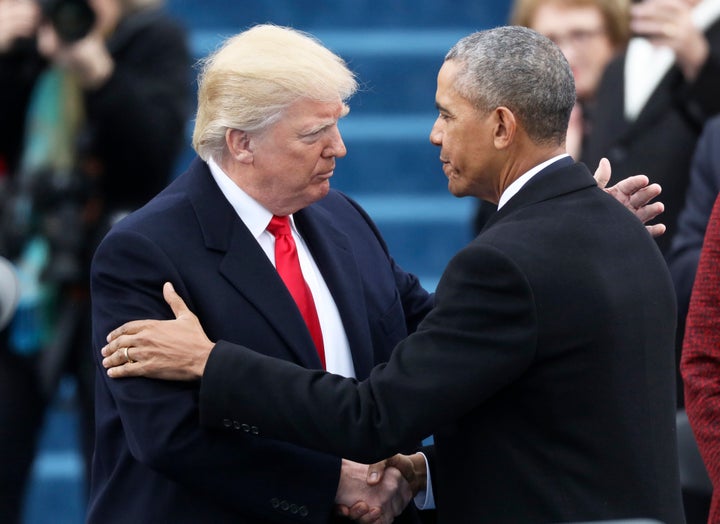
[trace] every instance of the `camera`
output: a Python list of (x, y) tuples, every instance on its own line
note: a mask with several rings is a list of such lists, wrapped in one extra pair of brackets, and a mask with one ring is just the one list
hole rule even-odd
[(88, 2), (88, 0), (45, 0), (43, 7), (45, 16), (50, 22), (54, 28), (62, 42), (68, 44), (75, 42), (87, 36), (94, 26), (96, 18), (96, 14)]

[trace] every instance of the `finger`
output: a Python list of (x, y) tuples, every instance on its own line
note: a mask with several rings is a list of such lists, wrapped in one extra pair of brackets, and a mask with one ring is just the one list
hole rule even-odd
[(372, 507), (374, 508), (369, 508), (367, 512), (361, 516), (353, 519), (351, 512), (351, 519), (358, 521), (362, 524), (372, 524), (378, 522), (383, 522), (383, 513), (381, 508), (377, 507)]
[(106, 340), (109, 343), (121, 336), (126, 335), (132, 335), (138, 333), (149, 326), (156, 321), (148, 320), (134, 320), (136, 321), (131, 321), (124, 324), (112, 331), (107, 335)]
[(381, 482), (386, 465), (386, 461), (382, 461), (368, 466), (367, 477), (366, 481), (370, 486), (379, 484)]
[(625, 195), (631, 196), (640, 190), (647, 187), (649, 183), (648, 177), (644, 175), (635, 175), (626, 178), (618, 182), (613, 188), (616, 189)]
[(646, 226), (646, 228), (653, 238), (654, 237), (658, 237), (662, 235), (666, 232), (666, 226), (663, 224), (653, 224), (655, 225)]
[(654, 219), (663, 213), (664, 209), (664, 204), (660, 202), (649, 204), (639, 209), (635, 214), (640, 219), (643, 224), (645, 224), (649, 221)]
[(644, 206), (661, 194), (662, 190), (661, 186), (658, 184), (651, 184), (646, 187), (641, 188), (631, 195), (630, 199), (630, 203), (634, 208), (638, 209)]
[(344, 505), (337, 505), (336, 504), (335, 509), (336, 514), (344, 517), (348, 517), (350, 513), (350, 508)]
[(166, 282), (163, 287), (163, 295), (166, 302), (171, 308), (176, 318), (186, 314), (192, 314), (188, 307), (182, 299), (176, 292), (173, 286), (170, 282)]
[(357, 520), (369, 514), (371, 509), (366, 502), (362, 501), (358, 501), (349, 508), (349, 518), (353, 520)]
[(109, 377), (114, 379), (119, 378), (123, 378), (139, 376), (143, 376), (143, 363), (139, 362), (128, 363), (126, 362), (125, 364), (109, 368), (108, 368), (106, 372)]
[(110, 355), (103, 358), (102, 363), (103, 367), (108, 368), (120, 366), (127, 363), (127, 359), (124, 354), (124, 351), (118, 350), (111, 353)]
[(608, 159), (603, 157), (600, 161), (594, 175), (595, 180), (600, 188), (605, 188), (611, 177), (611, 167), (610, 163)]

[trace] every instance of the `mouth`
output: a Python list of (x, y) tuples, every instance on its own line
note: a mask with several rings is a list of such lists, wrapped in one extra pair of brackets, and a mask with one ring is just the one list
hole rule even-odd
[(323, 179), (328, 179), (332, 177), (334, 174), (335, 165), (330, 170), (318, 173), (315, 177)]

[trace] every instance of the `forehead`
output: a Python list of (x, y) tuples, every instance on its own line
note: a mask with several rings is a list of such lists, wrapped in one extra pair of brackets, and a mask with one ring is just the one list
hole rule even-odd
[(289, 105), (284, 111), (282, 120), (289, 120), (301, 125), (305, 123), (334, 122), (346, 114), (348, 110), (346, 105), (339, 99), (330, 102), (313, 100), (305, 98), (301, 98)]
[(531, 27), (540, 33), (545, 35), (565, 32), (578, 29), (594, 29), (602, 26), (604, 22), (603, 15), (599, 7), (592, 5), (562, 5), (549, 3), (540, 5), (535, 12), (531, 22)]
[(455, 84), (458, 74), (461, 69), (461, 65), (457, 62), (453, 60), (449, 60), (444, 62), (438, 73), (437, 81), (436, 104), (445, 109), (458, 109), (464, 105), (471, 106), (473, 105), (457, 91)]

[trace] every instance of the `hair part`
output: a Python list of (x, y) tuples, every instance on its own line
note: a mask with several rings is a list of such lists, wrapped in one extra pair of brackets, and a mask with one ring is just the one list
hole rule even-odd
[(516, 26), (506, 26), (474, 33), (462, 39), (446, 54), (445, 61), (452, 60), (460, 65), (455, 82), (455, 90), (484, 114), (503, 105), (514, 113), (531, 139), (538, 144), (564, 144), (570, 115), (576, 99), (575, 85), (571, 69), (561, 50), (549, 39), (528, 28)]
[(248, 132), (262, 132), (280, 119), (284, 110), (296, 101), (303, 98), (326, 102), (339, 100), (344, 103), (357, 91), (357, 81), (342, 59), (330, 51), (311, 35), (290, 28), (266, 24), (255, 26), (225, 41), (219, 49), (200, 62), (201, 70), (198, 79), (198, 106), (193, 135), (193, 146), (200, 157), (207, 161), (211, 157), (221, 159), (226, 150), (225, 136), (228, 129), (236, 129)]

